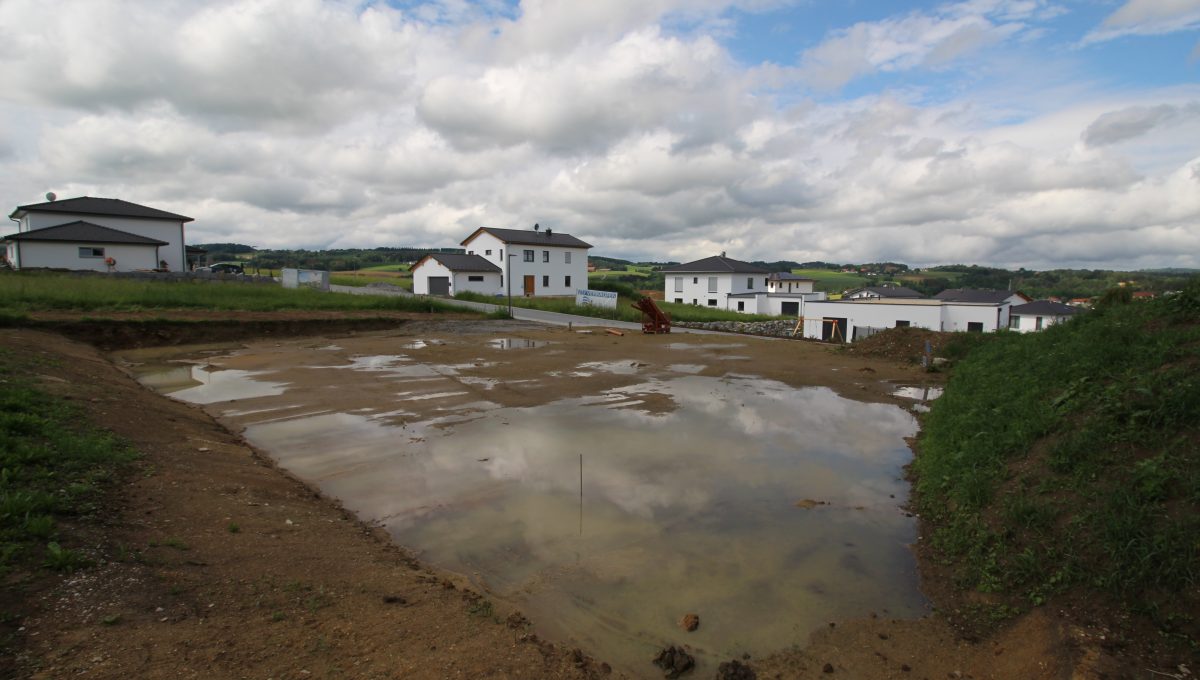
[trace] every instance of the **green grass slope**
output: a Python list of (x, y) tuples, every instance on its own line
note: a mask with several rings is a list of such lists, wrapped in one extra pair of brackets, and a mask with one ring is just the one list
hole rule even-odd
[(1093, 312), (1033, 335), (999, 334), (978, 346), (958, 365), (944, 395), (926, 417), (914, 468), (919, 512), (932, 526), (932, 546), (950, 565), (961, 587), (997, 595), (992, 600), (1009, 609), (1052, 602), (1112, 624), (1145, 629), (1195, 649), (1200, 639), (1200, 362), (1200, 279), (1193, 280), (1182, 294), (1143, 303), (1112, 295)]

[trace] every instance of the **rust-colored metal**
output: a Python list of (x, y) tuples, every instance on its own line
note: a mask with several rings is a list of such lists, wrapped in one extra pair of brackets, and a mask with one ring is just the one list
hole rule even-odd
[(631, 306), (642, 312), (642, 326), (643, 332), (649, 334), (670, 333), (671, 327), (671, 320), (669, 315), (660, 309), (652, 298), (644, 297)]

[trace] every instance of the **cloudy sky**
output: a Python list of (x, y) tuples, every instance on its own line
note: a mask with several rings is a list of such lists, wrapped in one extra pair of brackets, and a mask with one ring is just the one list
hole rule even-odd
[(117, 197), (193, 216), (188, 241), (310, 248), (455, 245), (478, 226), (529, 228), (535, 222), (594, 243), (593, 253), (642, 260), (689, 260), (725, 251), (738, 259), (864, 261), (893, 260), (918, 265), (959, 262), (1031, 267), (1200, 267), (1200, 0), (607, 0), (443, 1), (244, 0), (0, 0), (0, 195), (10, 207), (40, 201), (45, 193)]

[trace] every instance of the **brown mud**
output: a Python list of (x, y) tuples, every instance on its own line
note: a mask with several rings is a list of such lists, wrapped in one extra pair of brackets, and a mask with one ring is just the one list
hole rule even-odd
[[(896, 403), (890, 384), (924, 382), (930, 378), (910, 364), (837, 352), (815, 343), (688, 335), (661, 336), (584, 334), (518, 322), (351, 314), (208, 314), (190, 311), (167, 320), (145, 314), (85, 320), (67, 315), (38, 315), (36, 328), (0, 328), (0, 348), (38, 357), (43, 388), (77, 402), (92, 422), (130, 441), (142, 455), (133, 472), (112, 490), (103, 522), (65, 526), (62, 543), (86, 552), (96, 566), (66, 577), (35, 572), (3, 589), (4, 629), (19, 652), (0, 671), (15, 677), (123, 677), (588, 678), (618, 676), (602, 661), (538, 638), (525, 618), (416, 562), (381, 531), (364, 525), (344, 510), (294, 479), (198, 408), (159, 396), (137, 383), (99, 350), (234, 341), (250, 338), (374, 334), (430, 339), (467, 333), (569, 343), (600, 360), (679, 361), (666, 343), (747, 343), (737, 351), (755, 356), (744, 371), (796, 385), (827, 386), (852, 399)], [(861, 620), (832, 622), (803, 643), (763, 659), (743, 659), (762, 678), (1093, 678), (1123, 676), (1095, 639), (1049, 610), (1037, 609), (980, 638), (966, 636), (938, 611), (954, 611), (970, 605), (918, 547), (926, 591), (936, 611), (920, 620), (892, 620), (885, 611)], [(525, 357), (547, 371), (558, 361), (552, 352)], [(644, 677), (662, 677), (647, 658)]]

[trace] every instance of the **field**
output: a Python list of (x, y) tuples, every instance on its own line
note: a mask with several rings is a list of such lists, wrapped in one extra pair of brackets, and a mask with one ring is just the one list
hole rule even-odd
[(253, 311), (308, 310), (461, 311), (436, 300), (390, 297), (362, 296), (320, 292), (306, 289), (290, 290), (272, 284), (143, 281), (63, 274), (6, 272), (0, 275), (0, 312), (11, 316), (42, 310), (101, 311), (138, 311), (162, 309), (196, 309)]
[(793, 269), (792, 273), (801, 276), (814, 279), (816, 282), (814, 286), (815, 290), (830, 293), (840, 293), (846, 290), (863, 286), (874, 285), (876, 280), (872, 277), (867, 277), (852, 273), (848, 273), (827, 269)]

